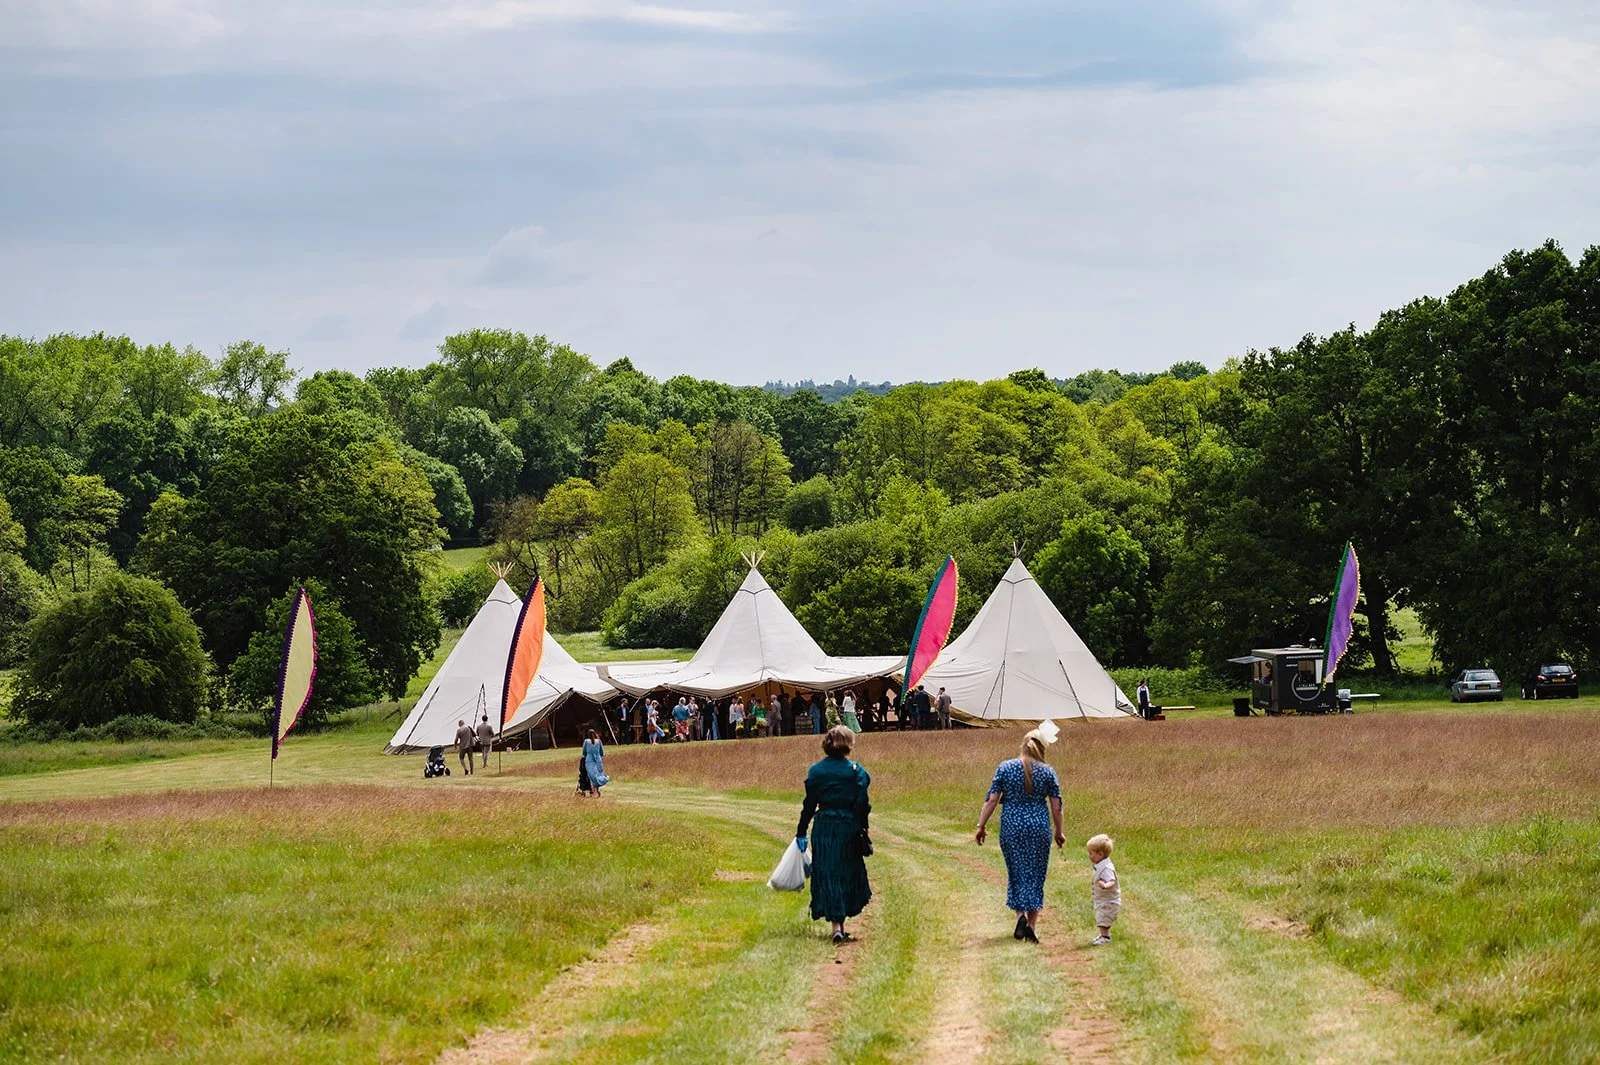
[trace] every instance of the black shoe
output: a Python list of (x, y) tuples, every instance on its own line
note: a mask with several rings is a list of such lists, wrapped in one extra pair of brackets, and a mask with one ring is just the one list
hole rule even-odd
[(835, 931), (832, 936), (832, 941), (834, 945), (842, 944), (847, 938), (846, 933), (839, 931)]
[(1039, 941), (1033, 928), (1029, 927), (1025, 927), (1023, 938), (1030, 943), (1038, 944)]
[(1014, 932), (1014, 939), (1019, 940), (1023, 940), (1028, 929), (1028, 923), (1025, 915), (1018, 917)]

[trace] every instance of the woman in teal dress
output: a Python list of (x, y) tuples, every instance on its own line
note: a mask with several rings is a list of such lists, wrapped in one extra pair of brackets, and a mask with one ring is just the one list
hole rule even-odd
[[(828, 918), (836, 945), (852, 938), (844, 929), (846, 919), (859, 915), (871, 897), (864, 859), (858, 847), (858, 834), (868, 829), (870, 775), (848, 757), (856, 736), (850, 729), (840, 726), (830, 729), (822, 739), (825, 757), (811, 766), (805, 782), (805, 797), (796, 837), (801, 850), (811, 849), (811, 912), (813, 920)], [(811, 839), (806, 838), (814, 818), (815, 824)]]

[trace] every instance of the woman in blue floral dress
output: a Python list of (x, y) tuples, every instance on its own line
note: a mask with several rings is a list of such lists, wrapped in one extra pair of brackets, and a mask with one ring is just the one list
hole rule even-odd
[(1019, 758), (1003, 761), (997, 769), (977, 826), (975, 840), (981, 846), (986, 838), (986, 826), (997, 804), (1004, 803), (999, 836), (1008, 875), (1007, 906), (1018, 915), (1013, 938), (1037, 943), (1036, 922), (1043, 903), (1043, 889), (1048, 868), (1052, 838), (1058, 848), (1065, 843), (1062, 825), (1062, 804), (1058, 781), (1053, 769), (1045, 762), (1045, 741), (1035, 729), (1025, 736)]

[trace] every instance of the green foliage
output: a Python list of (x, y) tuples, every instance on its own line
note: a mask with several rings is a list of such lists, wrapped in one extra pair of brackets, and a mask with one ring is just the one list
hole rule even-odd
[(834, 492), (832, 482), (824, 475), (818, 474), (792, 488), (784, 503), (784, 524), (796, 533), (806, 533), (826, 528), (832, 525), (834, 520)]
[(660, 453), (632, 451), (626, 454), (601, 477), (597, 495), (598, 533), (606, 542), (617, 569), (630, 580), (638, 579), (665, 560), (669, 551), (691, 540), (700, 532), (687, 477), (682, 467)]
[(753, 542), (719, 535), (675, 552), (667, 562), (627, 585), (604, 616), (605, 641), (613, 647), (696, 646), (706, 637), (748, 571), (740, 556), (754, 546)]
[(293, 381), (296, 372), (288, 367), (288, 352), (268, 352), (259, 342), (241, 341), (228, 346), (216, 370), (213, 388), (222, 402), (247, 417), (260, 417), (278, 406), (285, 398), (288, 385)]
[(433, 492), (434, 503), (441, 521), (450, 537), (464, 537), (472, 532), (476, 513), (471, 496), (459, 471), (444, 461), (415, 448), (403, 445), (399, 448), (402, 459), (409, 465), (421, 471), (428, 480)]
[(795, 477), (803, 481), (832, 472), (836, 467), (836, 447), (851, 425), (850, 408), (827, 405), (815, 391), (801, 390), (785, 397), (776, 404), (773, 414), (784, 451), (793, 463)]
[[(300, 726), (316, 727), (339, 711), (371, 701), (373, 683), (355, 627), (321, 581), (309, 580), (303, 582), (312, 606), (317, 648), (317, 669), (311, 697), (300, 719)], [(269, 725), (281, 672), (284, 640), (299, 581), (269, 606), (262, 629), (251, 637), (246, 649), (228, 668), (229, 694), (234, 706), (259, 714)]]
[(478, 565), (446, 577), (441, 584), (438, 600), (439, 611), (446, 625), (455, 628), (462, 628), (471, 622), (495, 585), (495, 577), (486, 566)]
[(1064, 521), (1058, 537), (1043, 547), (1031, 568), (1042, 589), (1048, 594), (1096, 656), (1104, 662), (1120, 664), (1144, 659), (1142, 639), (1149, 606), (1150, 591), (1147, 582), (1149, 559), (1141, 546), (1122, 526), (1106, 522), (1103, 515), (1093, 512)]
[(208, 483), (190, 500), (165, 495), (154, 505), (135, 563), (162, 576), (195, 611), (208, 646), (220, 666), (227, 669), (264, 625), (269, 605), (301, 579), (320, 580), (354, 624), (375, 689), (397, 697), (438, 642), (438, 619), (424, 593), (424, 554), (440, 540), (432, 489), (421, 472), (405, 464), (393, 440), (371, 436), (369, 421), (347, 415), (311, 415), (292, 407), (237, 426)]
[(80, 591), (92, 582), (92, 562), (97, 548), (103, 548), (105, 535), (114, 525), (123, 505), (122, 495), (107, 487), (100, 476), (69, 475), (64, 480), (56, 522), (59, 529), (58, 540), (62, 549), (62, 560), (69, 572), (72, 590)]
[(28, 654), (21, 667), (13, 711), (32, 724), (69, 729), (102, 723), (123, 715), (143, 715), (173, 721), (193, 721), (199, 714), (205, 693), (208, 665), (196, 626), (173, 593), (154, 580), (114, 573), (87, 591), (73, 594), (40, 616), (31, 627)]
[(796, 610), (796, 617), (830, 655), (905, 653), (926, 593), (926, 586), (903, 569), (873, 557), (845, 572), (838, 580), (819, 590), (813, 598)]
[(10, 508), (4, 496), (0, 496), (0, 669), (10, 668), (20, 660), (26, 649), (26, 629), (42, 602), (41, 578), (24, 563), (21, 553), (26, 544), (25, 532), (20, 524), (12, 519)]
[(49, 570), (60, 548), (60, 529), (57, 520), (64, 490), (64, 479), (42, 448), (30, 447), (0, 449), (0, 489), (8, 503), (13, 519), (21, 525), (25, 541), (23, 556), (36, 570)]
[(490, 503), (507, 497), (512, 493), (523, 462), (523, 453), (483, 410), (471, 407), (455, 407), (445, 415), (432, 445), (432, 453), (457, 470), (474, 505), (481, 511)]
[(352, 412), (367, 415), (381, 422), (388, 422), (389, 412), (382, 393), (375, 385), (347, 371), (339, 370), (318, 371), (298, 385), (295, 396), (295, 403), (309, 414), (332, 414)]

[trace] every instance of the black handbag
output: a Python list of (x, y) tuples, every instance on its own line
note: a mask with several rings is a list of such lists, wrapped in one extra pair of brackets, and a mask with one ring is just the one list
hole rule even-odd
[(864, 858), (873, 855), (874, 851), (872, 842), (867, 828), (860, 828), (857, 833), (854, 840), (855, 847), (857, 854)]
[[(863, 858), (872, 856), (875, 851), (867, 827), (861, 826), (854, 837), (854, 845), (856, 853)], [(858, 787), (862, 787), (861, 782), (862, 771), (859, 765), (852, 762), (852, 766), (855, 770)]]

